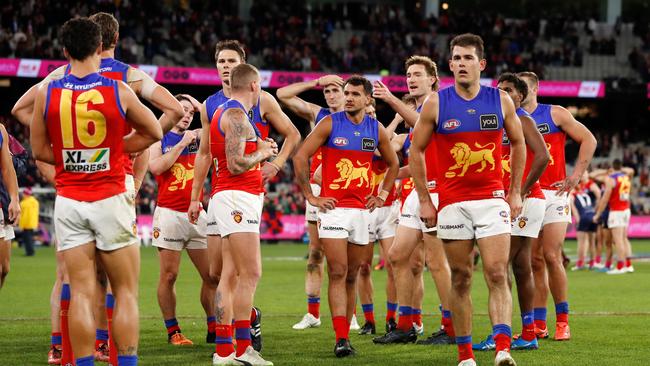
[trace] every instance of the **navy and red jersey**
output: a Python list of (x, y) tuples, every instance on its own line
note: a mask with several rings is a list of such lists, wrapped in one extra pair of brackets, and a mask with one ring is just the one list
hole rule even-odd
[(550, 159), (546, 168), (539, 181), (542, 189), (551, 190), (557, 190), (557, 188), (552, 186), (553, 183), (564, 180), (566, 177), (565, 154), (565, 148), (566, 134), (554, 123), (551, 113), (552, 105), (546, 104), (538, 104), (537, 108), (530, 114), (536, 123), (538, 129), (543, 137), (550, 155)]
[(504, 118), (503, 117), (499, 89), (481, 85), (478, 95), (471, 100), (466, 100), (460, 97), (453, 86), (439, 91), (439, 112), (435, 140), (437, 148), (437, 158), (440, 177), (444, 176), (439, 185), (440, 199), (440, 209), (452, 203), (493, 198), (504, 198), (504, 190), (502, 176), (501, 150)]
[[(261, 139), (266, 139), (269, 135), (269, 131), (270, 127), (267, 121), (264, 121), (261, 114), (260, 105), (260, 101), (258, 98), (258, 103), (247, 112), (250, 120), (255, 124), (261, 135)], [(223, 90), (221, 90), (206, 99), (206, 110), (209, 121), (212, 121), (214, 114), (221, 104), (223, 104), (230, 99), (224, 95)]]
[[(263, 192), (263, 182), (261, 172), (261, 166), (259, 163), (244, 173), (236, 175), (231, 174), (227, 166), (227, 160), (225, 148), (225, 134), (221, 126), (221, 118), (228, 109), (236, 108), (240, 109), (249, 116), (242, 104), (236, 100), (230, 99), (225, 103), (218, 107), (212, 118), (210, 128), (210, 149), (212, 154), (214, 166), (212, 181), (212, 189), (211, 196), (218, 192), (228, 190), (237, 190), (246, 192), (257, 195)], [(246, 140), (244, 154), (251, 154), (257, 150), (257, 139), (260, 138), (260, 133), (255, 124), (248, 117), (248, 120), (256, 133), (254, 137)]]
[[(385, 161), (380, 156), (373, 155), (372, 164), (372, 195), (378, 196), (381, 190), (386, 173), (388, 169), (388, 166)], [(384, 206), (391, 206), (396, 199), (396, 188), (394, 184), (390, 190), (385, 202), (384, 201)]]
[(614, 180), (615, 184), (612, 191), (609, 201), (609, 205), (610, 211), (622, 211), (626, 210), (630, 208), (630, 203), (629, 199), (631, 187), (631, 183), (630, 178), (627, 174), (621, 172), (617, 172), (610, 175), (609, 177)]
[(56, 173), (55, 177), (57, 194), (74, 200), (90, 202), (101, 200), (125, 192), (125, 179), (123, 141), (124, 136), (129, 127), (127, 123), (125, 113), (120, 103), (118, 82), (94, 73), (80, 78), (68, 74), (61, 79), (49, 82), (44, 116), (55, 159)]
[[(315, 183), (313, 180), (313, 176), (319, 165), (321, 165), (322, 159), (322, 155), (320, 146), (311, 159), (310, 168), (310, 183)], [(321, 108), (316, 117), (315, 124), (317, 125), (322, 119), (331, 114), (330, 110), (326, 108)]]
[(584, 218), (582, 217), (593, 216), (595, 214), (596, 202), (594, 194), (590, 191), (589, 187), (590, 183), (583, 185), (579, 185), (576, 189), (572, 194), (574, 197), (574, 203), (578, 212), (579, 217)]
[(347, 118), (346, 112), (331, 113), (332, 127), (330, 135), (326, 143), (321, 147), (322, 157), (322, 186), (321, 197), (334, 197), (338, 202), (336, 206), (342, 208), (359, 208), (364, 209), (366, 201), (365, 197), (372, 192), (372, 164), (373, 154), (379, 143), (379, 122), (366, 114), (360, 124), (354, 123)]
[[(194, 175), (194, 164), (196, 155), (198, 151), (198, 142), (194, 141), (184, 148), (178, 158), (169, 169), (156, 177), (158, 185), (158, 193), (157, 204), (158, 206), (181, 212), (187, 212), (191, 199), (192, 186)], [(161, 141), (161, 149), (163, 154), (167, 153), (175, 147), (182, 139), (184, 134), (178, 134), (171, 131), (164, 135)], [(199, 201), (203, 198), (199, 196)]]
[[(509, 189), (511, 172), (510, 167), (510, 142), (504, 129), (503, 136), (502, 147), (503, 182), (506, 193)], [(526, 146), (526, 161), (522, 179), (522, 189), (524, 183), (530, 172), (534, 158), (534, 154), (527, 143)], [(526, 197), (545, 199), (544, 193), (541, 189), (539, 182), (535, 182), (531, 188), (530, 192), (526, 192)], [(516, 108), (516, 112), (519, 117), (528, 117), (532, 119), (531, 115), (522, 108)]]

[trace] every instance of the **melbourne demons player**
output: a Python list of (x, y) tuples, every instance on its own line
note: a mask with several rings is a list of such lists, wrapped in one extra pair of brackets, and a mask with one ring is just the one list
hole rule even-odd
[[(495, 88), (480, 86), (480, 74), (487, 64), (483, 55), (483, 40), (474, 34), (462, 34), (451, 40), (449, 66), (454, 75), (454, 85), (430, 96), (425, 103), (413, 133), (410, 160), (411, 170), (421, 205), (421, 216), (428, 227), (438, 224), (438, 236), (443, 240), (452, 275), (451, 301), (460, 365), (464, 366), (475, 365), (471, 341), (472, 308), (470, 294), (473, 265), (470, 254), (477, 240), (484, 266), (484, 274), (489, 290), (489, 310), (496, 346), (495, 365), (515, 365), (510, 353), (512, 300), (507, 278), (507, 270), (511, 230), (510, 217), (518, 217), (522, 207), (520, 186), (525, 163), (525, 144), (520, 122), (511, 99), (506, 93)], [(438, 216), (426, 185), (424, 151), (434, 133), (440, 174), (446, 178), (440, 184), (440, 212)], [(504, 128), (511, 143), (511, 180), (508, 197), (505, 196), (502, 178), (501, 144)]]
[[(100, 74), (105, 77), (126, 82), (138, 96), (146, 100), (164, 113), (159, 121), (165, 134), (183, 117), (183, 110), (180, 104), (167, 89), (158, 84), (142, 71), (121, 62), (114, 58), (116, 44), (119, 38), (119, 24), (113, 15), (101, 12), (93, 15), (89, 18), (100, 26), (102, 38), (102, 51), (100, 67)], [(41, 84), (60, 79), (70, 72), (70, 65), (64, 65), (50, 73), (42, 82), (33, 86), (17, 101), (12, 110), (12, 114), (24, 125), (28, 126), (31, 120), (36, 93)], [(125, 155), (126, 183), (127, 190), (133, 198), (131, 202), (134, 210), (135, 196), (147, 171), (148, 159), (148, 150)], [(97, 360), (108, 361), (107, 322), (104, 306), (104, 295), (107, 284), (105, 277), (100, 268), (98, 272), (98, 285), (102, 289), (98, 294), (98, 308), (96, 312), (97, 326)], [(63, 267), (57, 270), (57, 276), (51, 294), (53, 335), (59, 333), (58, 317), (60, 304), (59, 299), (65, 271)], [(37, 161), (37, 166), (43, 175), (48, 176), (54, 175), (54, 168)], [(55, 353), (55, 343), (61, 337), (53, 336), (53, 343), (51, 353)], [(59, 360), (55, 357), (51, 357), (50, 364), (55, 364)], [(62, 263), (57, 255), (57, 267)]]
[[(293, 160), (299, 183), (307, 200), (319, 209), (319, 234), (328, 264), (328, 276), (329, 280), (328, 297), (336, 338), (334, 352), (337, 357), (349, 356), (355, 352), (349, 342), (349, 328), (355, 305), (356, 293), (356, 281), (359, 268), (368, 257), (372, 247), (368, 245), (370, 211), (382, 206), (388, 196), (398, 172), (398, 160), (382, 125), (364, 112), (372, 93), (372, 84), (362, 76), (352, 76), (345, 82), (344, 91), (346, 100), (345, 111), (332, 114), (321, 120), (299, 149)], [(370, 176), (373, 153), (377, 148), (388, 166), (380, 194), (373, 197)], [(321, 196), (315, 196), (311, 190), (309, 173), (308, 160), (320, 147), (322, 154), (322, 185)]]
[[(257, 283), (261, 274), (261, 262), (259, 242), (259, 226), (262, 210), (260, 196), (263, 192), (263, 175), (260, 163), (278, 155), (277, 144), (270, 138), (261, 139), (261, 134), (249, 113), (259, 100), (261, 91), (259, 71), (250, 64), (238, 64), (230, 73), (231, 99), (219, 107), (212, 118), (208, 140), (210, 144), (210, 153), (215, 159), (216, 178), (212, 183), (212, 200), (214, 204), (214, 219), (218, 228), (222, 243), (223, 268), (217, 294), (216, 352), (213, 357), (213, 364), (234, 364), (273, 365), (264, 360), (251, 344), (251, 309)], [(236, 355), (233, 349), (231, 319), (234, 319), (234, 332), (237, 343)], [(190, 208), (190, 219), (195, 222), (197, 213)], [(224, 287), (237, 286), (224, 292)]]
[[(18, 184), (10, 150), (9, 149), (9, 136), (4, 126), (0, 125), (0, 166), (2, 173), (2, 187), (9, 200), (8, 204), (0, 210), (0, 290), (2, 288), (10, 268), (11, 242), (15, 237), (12, 225), (17, 223), (21, 212), (19, 203)], [(4, 217), (4, 212), (7, 212), (7, 217)]]
[[(143, 150), (162, 137), (162, 131), (152, 112), (142, 104), (126, 84), (103, 77), (97, 73), (101, 60), (101, 40), (100, 27), (88, 17), (66, 21), (60, 32), (65, 54), (71, 63), (70, 73), (61, 79), (42, 84), (37, 91), (31, 128), (31, 143), (35, 159), (55, 165), (57, 196), (55, 204), (55, 225), (59, 241), (58, 250), (62, 252), (73, 290), (70, 305), (70, 333), (77, 366), (94, 365), (94, 331), (93, 306), (96, 289), (95, 270), (96, 262), (101, 260), (112, 285), (118, 311), (113, 322), (113, 331), (120, 365), (136, 365), (139, 327), (138, 310), (139, 249), (138, 240), (134, 231), (135, 211), (131, 209), (125, 183), (124, 154)], [(128, 126), (136, 129), (128, 134)]]
[[(512, 221), (512, 226), (510, 253), (510, 261), (516, 282), (522, 322), (522, 333), (512, 344), (512, 350), (529, 350), (538, 348), (538, 343), (534, 331), (533, 311), (534, 289), (534, 283), (531, 264), (531, 251), (532, 239), (538, 236), (544, 215), (545, 207), (545, 198), (538, 181), (549, 160), (549, 155), (542, 137), (530, 115), (521, 108), (521, 101), (525, 99), (528, 91), (527, 84), (513, 73), (503, 73), (498, 80), (498, 88), (506, 92), (513, 100), (517, 114), (520, 120), (526, 144), (526, 162), (522, 184), (522, 194), (523, 204), (522, 213)], [(510, 183), (510, 141), (504, 132), (502, 143), (502, 155), (503, 183), (507, 196)], [(493, 350), (496, 346), (491, 333), (485, 341), (473, 345), (473, 349), (482, 351)]]
[[(281, 103), (291, 111), (300, 117), (308, 121), (312, 131), (320, 120), (326, 116), (343, 110), (345, 101), (343, 93), (343, 79), (337, 75), (327, 75), (314, 80), (291, 84), (277, 90), (276, 96)], [(309, 252), (305, 282), (305, 289), (307, 296), (307, 307), (308, 311), (299, 322), (293, 325), (293, 329), (298, 330), (320, 326), (320, 293), (322, 284), (323, 268), (323, 249), (318, 236), (317, 219), (317, 208), (306, 202), (306, 211), (305, 216), (307, 223), (307, 229), (309, 237)], [(306, 91), (318, 87), (322, 87), (323, 94), (327, 108), (303, 100), (298, 95)], [(310, 168), (310, 182), (313, 194), (318, 196), (320, 192), (320, 185), (313, 180), (314, 173), (321, 163), (322, 155), (319, 150), (312, 158)]]
[[(453, 343), (453, 329), (448, 300), (451, 283), (449, 267), (447, 263), (441, 241), (436, 237), (436, 227), (427, 228), (419, 218), (419, 203), (416, 192), (411, 192), (402, 203), (401, 213), (394, 243), (388, 253), (388, 257), (393, 267), (399, 304), (399, 318), (396, 328), (387, 330), (387, 334), (372, 341), (379, 344), (415, 342), (418, 334), (424, 332), (421, 317), (424, 292), (422, 276), (425, 260), (436, 285), (442, 309), (442, 328), (418, 343), (427, 345), (446, 344)], [(405, 61), (407, 83), (409, 87), (409, 94), (415, 98), (416, 106), (415, 111), (392, 95), (384, 85), (379, 82), (375, 85), (375, 96), (385, 101), (399, 114), (403, 117), (407, 125), (414, 126), (424, 102), (438, 87), (439, 83), (436, 64), (428, 57), (420, 56), (413, 56)], [(427, 180), (432, 198), (437, 205), (438, 200), (437, 185), (437, 163), (435, 143), (430, 143), (426, 151), (427, 167)], [(406, 180), (406, 186), (412, 185), (412, 181)]]
[(190, 223), (187, 214), (189, 205), (194, 174), (194, 162), (198, 147), (198, 130), (188, 130), (195, 113), (200, 111), (201, 104), (189, 95), (182, 94), (175, 96), (183, 106), (185, 115), (170, 132), (164, 135), (163, 139), (150, 147), (150, 155), (149, 170), (157, 177), (158, 189), (157, 206), (154, 212), (153, 223), (153, 245), (159, 249), (160, 273), (157, 295), (167, 332), (169, 343), (175, 345), (190, 345), (194, 343), (184, 336), (176, 318), (176, 296), (174, 286), (178, 274), (182, 252), (184, 248), (202, 279), (200, 299), (207, 316), (208, 333), (206, 338), (208, 343), (214, 343), (216, 326), (214, 299), (217, 285), (209, 276), (209, 259), (207, 255), (206, 227), (207, 223), (205, 212), (201, 211), (196, 226)]
[[(590, 131), (582, 124), (574, 119), (570, 112), (561, 106), (538, 103), (539, 79), (532, 71), (517, 74), (527, 83), (529, 92), (527, 98), (522, 102), (522, 106), (532, 117), (543, 136), (551, 157), (548, 166), (539, 180), (546, 199), (546, 211), (539, 238), (532, 243), (532, 261), (536, 292), (534, 304), (535, 332), (539, 338), (548, 338), (548, 332), (546, 321), (546, 306), (549, 287), (554, 300), (556, 313), (556, 327), (555, 340), (570, 340), (570, 331), (568, 320), (569, 309), (567, 277), (563, 263), (562, 250), (567, 227), (571, 220), (570, 208), (568, 194), (577, 184), (590, 163), (597, 143)], [(565, 154), (565, 145), (567, 135), (580, 146), (574, 170), (570, 176), (566, 175)]]
[(622, 274), (635, 272), (631, 262), (631, 245), (628, 238), (628, 230), (630, 218), (630, 201), (631, 181), (634, 171), (629, 168), (623, 168), (621, 160), (615, 159), (612, 164), (613, 170), (605, 180), (605, 190), (601, 199), (598, 203), (597, 209), (592, 220), (597, 223), (608, 204), (609, 208), (608, 226), (611, 231), (617, 257), (617, 263), (616, 267), (607, 271), (607, 274)]
[[(589, 270), (594, 269), (594, 261), (596, 257), (596, 245), (595, 241), (598, 223), (593, 222), (593, 217), (595, 213), (597, 203), (601, 196), (601, 193), (597, 183), (589, 178), (589, 174), (586, 170), (579, 183), (570, 194), (571, 211), (576, 229), (577, 249), (578, 258), (575, 266), (571, 268), (572, 271)], [(585, 261), (587, 253), (591, 256), (587, 266)]]

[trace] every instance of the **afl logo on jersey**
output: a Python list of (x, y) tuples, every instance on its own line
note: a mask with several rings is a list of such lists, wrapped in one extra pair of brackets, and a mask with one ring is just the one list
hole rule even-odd
[(336, 146), (340, 146), (340, 147), (348, 145), (348, 139), (344, 137), (335, 137), (333, 140), (333, 144)]
[(442, 127), (446, 130), (454, 130), (461, 126), (461, 122), (455, 119), (451, 119), (444, 122)]

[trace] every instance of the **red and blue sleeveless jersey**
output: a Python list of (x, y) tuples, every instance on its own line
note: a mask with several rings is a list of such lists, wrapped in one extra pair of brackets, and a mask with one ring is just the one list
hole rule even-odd
[(504, 197), (502, 174), (501, 151), (503, 128), (503, 117), (499, 89), (481, 85), (478, 95), (470, 101), (460, 97), (453, 86), (439, 91), (439, 113), (435, 139), (440, 175), (444, 177), (439, 184), (440, 200), (439, 209), (456, 202)]
[(538, 104), (538, 107), (530, 114), (536, 123), (538, 129), (543, 137), (550, 154), (550, 160), (546, 168), (539, 181), (542, 189), (551, 190), (558, 190), (551, 185), (556, 182), (564, 180), (566, 177), (565, 154), (565, 148), (566, 134), (554, 123), (551, 113), (552, 105), (546, 104)]
[[(269, 131), (270, 127), (266, 120), (264, 121), (261, 114), (260, 105), (260, 99), (258, 102), (248, 113), (249, 119), (255, 124), (257, 128), (260, 132), (262, 139), (266, 139), (269, 135)], [(226, 97), (222, 89), (216, 93), (213, 94), (206, 99), (206, 112), (209, 120), (211, 121), (215, 113), (219, 106), (223, 104), (231, 98)]]
[(583, 185), (584, 184), (580, 184), (572, 194), (574, 198), (574, 203), (580, 217), (583, 217), (587, 215), (594, 215), (596, 207), (596, 202), (595, 198), (593, 194), (589, 189), (591, 181)]
[[(509, 191), (511, 173), (510, 164), (510, 142), (505, 130), (503, 131), (502, 148), (503, 181), (505, 192)], [(527, 143), (526, 146), (526, 161), (522, 179), (522, 187), (531, 170), (534, 154)], [(526, 197), (536, 198), (541, 199), (545, 198), (539, 182), (535, 182), (531, 188), (530, 192), (526, 192)], [(524, 116), (532, 119), (531, 115), (522, 108), (521, 107), (516, 109), (516, 113), (520, 117)]]
[[(312, 157), (310, 165), (310, 183), (315, 183), (313, 180), (313, 176), (319, 165), (321, 165), (322, 159), (322, 154), (320, 146)], [(326, 108), (321, 108), (316, 117), (315, 124), (317, 125), (322, 119), (331, 114), (330, 110)]]
[(90, 202), (101, 200), (125, 192), (125, 180), (123, 138), (128, 128), (125, 113), (120, 103), (118, 82), (94, 73), (80, 78), (73, 75), (68, 75), (59, 80), (51, 81), (48, 87), (44, 116), (55, 159), (56, 173), (55, 177), (57, 194), (74, 200)]
[[(158, 206), (181, 212), (187, 212), (191, 199), (192, 186), (194, 175), (194, 163), (196, 155), (198, 151), (198, 142), (194, 141), (187, 146), (181, 153), (179, 157), (169, 169), (156, 177), (158, 185), (158, 193), (157, 204)], [(175, 147), (182, 139), (184, 134), (178, 134), (171, 131), (164, 135), (161, 141), (161, 149), (163, 154), (167, 153)], [(203, 199), (199, 196), (199, 200)]]
[(322, 155), (322, 186), (321, 197), (334, 197), (338, 202), (336, 206), (342, 208), (356, 208), (365, 209), (366, 196), (372, 193), (372, 164), (373, 154), (379, 143), (379, 122), (366, 114), (360, 124), (356, 124), (349, 120), (345, 112), (331, 113), (332, 127), (330, 135), (326, 143), (321, 147)]
[(626, 210), (630, 208), (630, 199), (631, 183), (630, 178), (627, 174), (620, 172), (616, 173), (612, 174), (611, 173), (610, 178), (614, 180), (615, 184), (612, 191), (609, 201), (609, 205), (610, 211), (622, 211)]
[[(210, 128), (210, 149), (212, 154), (214, 166), (212, 181), (212, 189), (211, 196), (220, 191), (233, 190), (237, 190), (246, 192), (257, 195), (263, 192), (263, 184), (261, 172), (261, 166), (259, 163), (247, 171), (241, 174), (234, 175), (228, 170), (226, 153), (225, 148), (225, 134), (221, 126), (221, 118), (228, 109), (237, 108), (241, 109), (247, 116), (249, 115), (241, 103), (234, 99), (230, 99), (225, 103), (218, 107), (212, 118)], [(256, 133), (254, 137), (246, 140), (244, 154), (251, 154), (257, 150), (257, 140), (260, 136), (260, 132), (252, 121), (248, 119)]]
[[(380, 157), (373, 154), (372, 163), (372, 195), (378, 196), (381, 190), (386, 173), (388, 169), (388, 166), (385, 161)], [(384, 206), (391, 206), (397, 198), (395, 185), (390, 189), (390, 190), (385, 202), (384, 201)]]
[(219, 107), (230, 99), (224, 95), (223, 90), (221, 90), (209, 96), (205, 101), (206, 106), (206, 110), (208, 121), (212, 121), (214, 114)]

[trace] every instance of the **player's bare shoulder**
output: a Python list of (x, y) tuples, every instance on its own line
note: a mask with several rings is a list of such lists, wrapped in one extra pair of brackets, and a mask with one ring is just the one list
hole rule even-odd
[(255, 133), (251, 125), (247, 119), (248, 117), (244, 111), (238, 108), (230, 108), (225, 111), (223, 117), (226, 124), (223, 129), (229, 130), (233, 137), (247, 138), (251, 138)]

